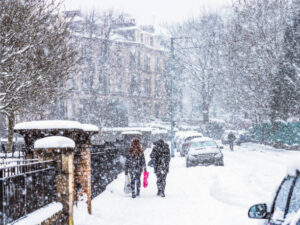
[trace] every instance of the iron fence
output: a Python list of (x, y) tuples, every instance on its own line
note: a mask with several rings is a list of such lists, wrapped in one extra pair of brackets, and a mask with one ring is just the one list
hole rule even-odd
[(120, 145), (118, 146), (112, 143), (107, 143), (103, 145), (93, 145), (91, 149), (91, 162), (92, 184), (92, 198), (94, 198), (100, 194), (105, 190), (107, 185), (110, 184), (113, 180), (117, 178), (118, 174), (123, 171), (123, 166), (121, 162), (121, 159), (123, 155), (123, 152)]
[(56, 168), (55, 161), (47, 161), (39, 162), (35, 160), (26, 160), (22, 161), (10, 161), (9, 164), (0, 164), (0, 225), (5, 225), (27, 216), (30, 213), (56, 200)]

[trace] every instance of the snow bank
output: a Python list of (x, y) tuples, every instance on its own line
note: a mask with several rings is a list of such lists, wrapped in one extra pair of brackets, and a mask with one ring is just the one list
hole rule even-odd
[(88, 124), (82, 124), (76, 121), (60, 120), (44, 120), (42, 121), (35, 121), (27, 122), (16, 124), (15, 128), (13, 129), (17, 130), (21, 130), (26, 129), (26, 130), (39, 129), (47, 130), (54, 129), (78, 129), (86, 131), (99, 131), (98, 127)]
[(34, 148), (38, 149), (55, 148), (74, 148), (75, 146), (75, 142), (71, 139), (66, 137), (60, 136), (49, 136), (51, 137), (47, 137), (37, 140), (34, 144)]
[(287, 174), (291, 176), (295, 176), (296, 174), (297, 169), (299, 172), (300, 170), (300, 156), (299, 158), (291, 162), (291, 163), (287, 168)]
[(40, 224), (47, 219), (51, 217), (58, 212), (62, 210), (62, 204), (60, 203), (55, 202), (48, 205), (29, 214), (25, 218), (20, 220), (15, 223), (9, 224), (10, 225), (35, 225)]

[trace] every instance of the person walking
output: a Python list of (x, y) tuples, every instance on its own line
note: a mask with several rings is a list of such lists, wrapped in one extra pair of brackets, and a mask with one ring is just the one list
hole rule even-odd
[(125, 169), (125, 175), (126, 175), (130, 174), (131, 182), (132, 198), (136, 198), (135, 197), (140, 195), (141, 179), (141, 175), (143, 171), (147, 171), (146, 167), (145, 158), (140, 141), (138, 138), (134, 138), (131, 143), (131, 145), (129, 151), (126, 156)]
[(232, 150), (233, 152), (233, 148), (234, 142), (236, 138), (232, 131), (230, 131), (228, 135), (228, 140), (231, 152)]
[(162, 197), (166, 197), (165, 196), (166, 178), (169, 171), (169, 165), (171, 157), (170, 156), (170, 152), (169, 145), (166, 143), (161, 139), (156, 142), (154, 142), (154, 147), (150, 155), (151, 160), (153, 161), (154, 167), (154, 171), (156, 175), (157, 179), (157, 188), (158, 190), (157, 195)]

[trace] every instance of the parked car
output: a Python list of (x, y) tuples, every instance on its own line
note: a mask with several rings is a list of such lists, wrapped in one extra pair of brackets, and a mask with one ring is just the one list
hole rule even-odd
[(270, 212), (268, 212), (268, 206), (266, 203), (260, 204), (255, 205), (251, 207), (248, 212), (248, 217), (256, 219), (264, 219), (268, 220), (268, 225), (300, 225), (300, 175), (299, 170), (296, 170), (294, 174), (286, 176), (281, 183), (278, 188), (272, 204), (270, 208)]
[(183, 143), (187, 142), (186, 141), (191, 139), (192, 138), (199, 137), (203, 137), (203, 134), (195, 131), (178, 131), (180, 132), (176, 132), (175, 137), (175, 144), (177, 151), (177, 152), (181, 152)]
[(244, 132), (240, 132), (239, 135), (235, 141), (236, 144), (239, 145), (243, 143), (245, 143), (253, 141), (253, 135), (246, 131)]
[(187, 137), (182, 140), (182, 142), (179, 147), (180, 156), (182, 157), (186, 156), (187, 151), (187, 147), (189, 147), (189, 143), (192, 139), (197, 138), (203, 137), (203, 136), (200, 132), (199, 134)]
[(186, 158), (186, 167), (194, 166), (199, 165), (209, 165), (224, 166), (223, 155), (221, 151), (222, 147), (219, 147), (216, 142), (212, 139), (210, 138), (203, 137), (201, 138), (196, 138), (191, 140), (187, 151)]
[(253, 138), (251, 134), (249, 132), (241, 130), (242, 131), (232, 130), (225, 130), (221, 138), (222, 145), (223, 144), (229, 144), (228, 139), (228, 134), (232, 131), (236, 138), (234, 143), (238, 145), (240, 145), (242, 143), (251, 142)]

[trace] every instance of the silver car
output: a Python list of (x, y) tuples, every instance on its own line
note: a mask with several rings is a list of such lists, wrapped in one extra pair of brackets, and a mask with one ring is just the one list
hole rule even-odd
[(205, 165), (205, 166), (209, 165), (224, 166), (223, 155), (221, 151), (222, 147), (219, 147), (216, 142), (212, 139), (211, 138), (207, 138), (201, 137), (203, 138), (196, 138), (192, 140), (191, 140), (189, 148), (187, 151), (186, 160), (186, 167), (194, 166), (199, 165)]

